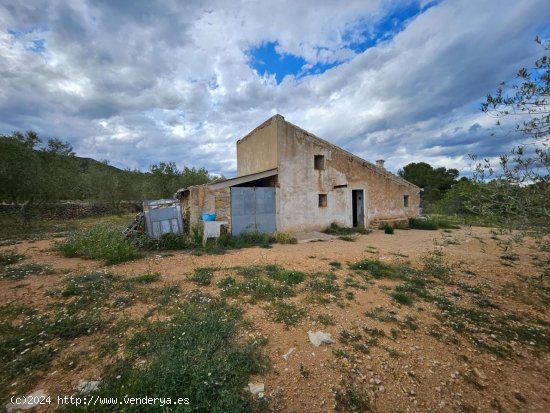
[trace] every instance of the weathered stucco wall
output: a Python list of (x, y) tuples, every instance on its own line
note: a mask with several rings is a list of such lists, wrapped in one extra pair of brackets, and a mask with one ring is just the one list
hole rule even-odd
[[(383, 169), (364, 161), (329, 143), (325, 142), (303, 130), (285, 121), (282, 117), (277, 119), (278, 127), (279, 187), (277, 207), (277, 229), (283, 231), (299, 231), (324, 229), (333, 222), (343, 226), (353, 226), (352, 207), (352, 190), (361, 188), (364, 192), (366, 209), (366, 225), (377, 225), (382, 222), (395, 223), (418, 214), (419, 196), (419, 189), (406, 183)], [(324, 170), (314, 169), (314, 155), (323, 155), (325, 160)], [(327, 207), (319, 207), (319, 194), (327, 194)], [(409, 208), (404, 208), (404, 195), (409, 195)], [(346, 187), (334, 188), (345, 185)]]
[(230, 187), (216, 190), (209, 189), (208, 185), (199, 185), (190, 187), (187, 192), (184, 192), (181, 199), (182, 211), (183, 217), (185, 221), (185, 227), (187, 231), (200, 223), (201, 214), (204, 212), (215, 212), (217, 221), (227, 221), (230, 227), (231, 220), (230, 207)]
[(278, 154), (277, 149), (277, 125), (275, 118), (271, 118), (256, 128), (246, 136), (237, 142), (237, 176), (247, 175), (268, 170), (277, 167)]

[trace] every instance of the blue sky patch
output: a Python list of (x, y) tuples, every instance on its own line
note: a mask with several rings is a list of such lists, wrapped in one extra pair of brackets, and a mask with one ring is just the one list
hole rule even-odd
[(370, 26), (373, 28), (364, 30), (359, 36), (362, 40), (356, 41), (351, 38), (351, 34), (357, 34), (351, 32), (344, 36), (344, 40), (348, 40), (351, 49), (358, 53), (363, 52), (369, 48), (376, 46), (379, 42), (391, 40), (396, 35), (405, 29), (407, 24), (413, 19), (439, 3), (441, 0), (436, 0), (421, 6), (417, 1), (395, 6), (389, 13), (384, 16), (378, 21)]
[(29, 51), (30, 50), (37, 53), (41, 53), (45, 51), (45, 40), (43, 39), (32, 40), (32, 46), (29, 47)]
[(251, 66), (261, 75), (270, 74), (274, 74), (278, 83), (280, 83), (286, 74), (299, 74), (306, 62), (303, 58), (294, 56), (289, 54), (279, 54), (276, 50), (277, 42), (269, 42), (257, 47), (253, 48), (249, 51), (251, 58)]
[[(393, 7), (390, 12), (377, 22), (369, 24), (365, 19), (359, 22), (359, 26), (344, 34), (342, 47), (346, 47), (358, 54), (363, 52), (369, 48), (376, 46), (379, 42), (391, 40), (397, 34), (406, 28), (407, 23), (430, 8), (438, 4), (441, 0), (435, 0), (422, 6), (415, 1)], [(261, 75), (274, 75), (278, 85), (286, 75), (294, 75), (297, 79), (309, 75), (320, 74), (344, 62), (338, 61), (327, 63), (318, 63), (311, 67), (305, 67), (307, 62), (303, 57), (277, 52), (278, 41), (265, 42), (259, 46), (251, 48), (248, 52), (250, 59), (250, 65)], [(323, 47), (317, 50), (322, 51)]]

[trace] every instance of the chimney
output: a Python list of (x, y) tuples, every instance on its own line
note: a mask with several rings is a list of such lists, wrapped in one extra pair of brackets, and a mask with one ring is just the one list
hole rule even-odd
[(384, 169), (384, 164), (385, 160), (381, 159), (380, 160), (376, 160), (376, 166), (380, 168)]

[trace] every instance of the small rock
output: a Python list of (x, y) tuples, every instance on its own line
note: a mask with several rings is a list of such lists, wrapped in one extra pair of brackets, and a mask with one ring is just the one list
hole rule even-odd
[(459, 378), (460, 373), (458, 371), (454, 371), (456, 372), (451, 373), (451, 378), (456, 379), (458, 376)]
[(258, 395), (265, 392), (265, 388), (264, 383), (248, 383), (248, 391), (253, 394), (256, 395)]
[(25, 399), (29, 400), (27, 403), (15, 404), (11, 402), (6, 404), (5, 407), (7, 413), (14, 413), (19, 411), (23, 411), (31, 409), (41, 402), (40, 401), (45, 399), (47, 396), (44, 390), (40, 389), (33, 392), (25, 396)]
[(92, 392), (98, 389), (100, 382), (101, 381), (93, 380), (88, 380), (82, 379), (84, 380), (80, 380), (76, 387), (76, 389), (79, 393), (83, 394), (87, 394)]
[(332, 340), (331, 334), (322, 332), (323, 331), (311, 332), (313, 331), (308, 331), (309, 340), (314, 346), (318, 347), (322, 344), (330, 344), (334, 343), (333, 338)]
[(380, 385), (378, 389), (379, 391), (380, 392), (384, 392), (385, 390), (385, 388), (382, 384), (381, 387)]
[(282, 358), (285, 360), (288, 360), (289, 356), (297, 349), (293, 347), (291, 348), (283, 355), (282, 354)]
[(479, 379), (486, 380), (487, 378), (484, 373), (479, 370), (478, 369), (474, 367), (473, 370), (474, 373)]
[(374, 382), (376, 385), (380, 385), (382, 382), (383, 381), (378, 378), (374, 378)]

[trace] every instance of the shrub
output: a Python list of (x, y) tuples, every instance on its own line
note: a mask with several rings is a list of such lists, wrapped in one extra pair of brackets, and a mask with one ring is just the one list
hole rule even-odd
[(270, 235), (266, 233), (262, 233), (254, 231), (252, 232), (244, 232), (239, 235), (223, 234), (217, 239), (217, 245), (222, 248), (227, 249), (237, 249), (251, 247), (255, 246), (259, 246), (263, 248), (270, 248), (271, 246), (272, 240)]
[(387, 224), (384, 227), (384, 233), (386, 234), (390, 234), (390, 235), (394, 234), (394, 228), (391, 226)]
[(436, 220), (426, 219), (413, 218), (409, 218), (409, 227), (412, 229), (427, 230), (448, 229), (459, 229), (460, 227), (449, 222), (449, 221), (441, 219)]
[(197, 283), (198, 285), (205, 286), (210, 284), (214, 273), (218, 268), (212, 267), (202, 267), (194, 269), (194, 275), (190, 276), (188, 279)]
[(298, 284), (304, 281), (305, 277), (305, 273), (299, 271), (291, 270), (286, 270), (276, 265), (269, 265), (265, 267), (266, 271), (270, 277), (274, 279), (291, 285)]
[(78, 230), (73, 232), (63, 241), (57, 244), (57, 248), (65, 257), (81, 257), (87, 259), (96, 259), (103, 260), (108, 264), (114, 264), (123, 262), (138, 258), (140, 255), (136, 248), (124, 235), (121, 231), (103, 226), (96, 226), (91, 228)]
[(334, 221), (328, 228), (323, 231), (324, 232), (331, 235), (338, 235), (343, 236), (355, 234), (359, 233), (360, 234), (367, 234), (371, 232), (369, 229), (361, 227), (341, 227), (337, 224)]
[(50, 266), (46, 265), (31, 263), (26, 264), (15, 264), (0, 268), (0, 278), (15, 279), (21, 279), (29, 275), (44, 275), (53, 273), (53, 270)]
[(13, 250), (9, 250), (11, 251), (4, 251), (0, 252), (0, 266), (3, 266), (13, 264), (18, 262), (25, 258), (25, 255), (21, 254), (19, 254), (15, 251)]
[(286, 232), (276, 232), (275, 235), (275, 239), (277, 243), (282, 244), (289, 244), (292, 238), (291, 234), (290, 234)]
[(423, 220), (415, 218), (409, 218), (409, 226), (411, 229), (430, 230), (437, 230), (438, 228), (437, 224), (435, 222), (427, 220)]
[(407, 305), (411, 305), (412, 303), (412, 298), (406, 293), (405, 292), (396, 290), (391, 295), (394, 300), (401, 304)]
[[(180, 308), (173, 314), (171, 322), (161, 321), (150, 323), (130, 339), (128, 344), (129, 350), (124, 357), (106, 369), (100, 388), (92, 394), (104, 397), (142, 397), (146, 394), (157, 394), (173, 400), (183, 397), (189, 398), (191, 404), (179, 406), (178, 411), (217, 412), (243, 412), (252, 410), (251, 399), (241, 390), (249, 381), (250, 375), (259, 373), (264, 365), (256, 345), (239, 340), (239, 329), (241, 322), (241, 311), (209, 296), (194, 292)], [(113, 412), (113, 406), (107, 405), (101, 406), (94, 406), (94, 411), (103, 412)], [(159, 406), (143, 406), (142, 411), (159, 411)], [(149, 361), (144, 365), (137, 366), (138, 357)], [(79, 410), (72, 407), (65, 410)], [(186, 392), (182, 396), (182, 388)]]
[(350, 269), (362, 271), (366, 271), (375, 278), (383, 278), (404, 279), (411, 275), (414, 271), (413, 269), (405, 265), (401, 265), (385, 263), (379, 260), (371, 259), (366, 259), (349, 265)]
[(157, 281), (161, 279), (161, 274), (157, 272), (147, 272), (139, 276), (133, 278), (130, 280), (139, 284), (149, 284)]
[(276, 301), (266, 308), (267, 312), (271, 315), (272, 319), (277, 322), (282, 322), (288, 325), (294, 325), (304, 317), (306, 313), (304, 309), (298, 307), (293, 304), (288, 304), (280, 301)]

